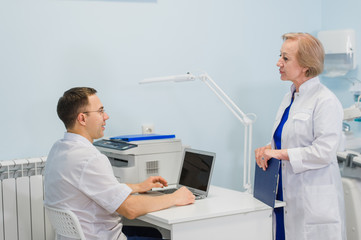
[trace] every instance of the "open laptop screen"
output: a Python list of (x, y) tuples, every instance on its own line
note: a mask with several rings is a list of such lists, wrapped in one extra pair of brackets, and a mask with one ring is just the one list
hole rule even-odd
[(202, 154), (201, 152), (191, 152), (186, 150), (184, 154), (184, 159), (182, 169), (180, 174), (179, 183), (181, 185), (204, 191), (206, 191), (210, 181), (210, 177), (212, 172), (214, 157), (213, 155)]

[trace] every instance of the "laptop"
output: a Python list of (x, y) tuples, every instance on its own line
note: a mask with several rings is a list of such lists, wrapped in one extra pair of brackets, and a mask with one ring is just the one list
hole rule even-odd
[(216, 154), (212, 152), (203, 151), (189, 148), (184, 149), (183, 157), (177, 183), (175, 187), (166, 188), (160, 190), (158, 189), (155, 191), (167, 194), (168, 193), (172, 193), (183, 186), (187, 187), (195, 196), (197, 200), (202, 199), (207, 197), (210, 186), (211, 179), (216, 156)]

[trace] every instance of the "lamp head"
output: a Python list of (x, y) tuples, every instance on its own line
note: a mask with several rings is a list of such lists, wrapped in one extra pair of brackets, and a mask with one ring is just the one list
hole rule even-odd
[(186, 73), (188, 74), (178, 75), (176, 75), (163, 77), (153, 78), (149, 78), (139, 81), (139, 84), (144, 84), (160, 82), (177, 82), (194, 81), (196, 78), (197, 77), (190, 73)]

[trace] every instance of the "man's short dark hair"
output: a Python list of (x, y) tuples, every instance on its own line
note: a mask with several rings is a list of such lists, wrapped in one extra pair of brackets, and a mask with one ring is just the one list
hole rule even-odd
[(57, 109), (57, 113), (59, 117), (63, 122), (66, 128), (67, 129), (72, 128), (74, 125), (77, 117), (80, 112), (85, 111), (85, 107), (89, 104), (88, 97), (97, 93), (95, 89), (87, 87), (76, 87), (68, 90), (64, 92), (63, 96), (59, 98)]

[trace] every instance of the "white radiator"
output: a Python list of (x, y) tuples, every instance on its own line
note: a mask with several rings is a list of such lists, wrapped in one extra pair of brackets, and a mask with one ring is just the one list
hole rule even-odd
[(45, 214), (43, 203), (43, 173), (46, 157), (36, 158), (14, 160), (0, 161), (0, 240), (54, 240), (54, 232)]

